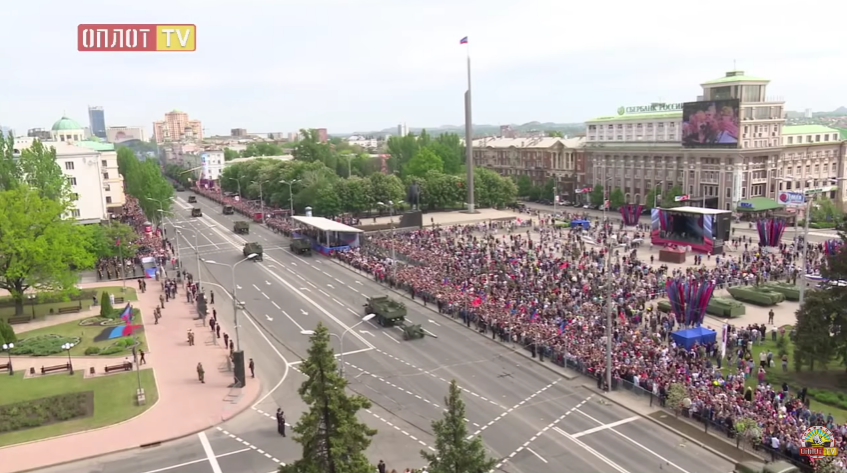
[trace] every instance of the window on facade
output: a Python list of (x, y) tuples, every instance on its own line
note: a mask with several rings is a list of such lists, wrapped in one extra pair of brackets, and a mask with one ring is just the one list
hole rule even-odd
[(70, 185), (73, 186), (77, 185), (77, 181), (75, 177), (69, 177), (67, 178)]
[(802, 144), (803, 142), (803, 137), (801, 136), (797, 136), (797, 144)]
[(104, 172), (103, 174), (103, 178), (104, 180), (108, 180), (109, 178), (109, 174), (108, 172)]
[(104, 191), (108, 192), (109, 191), (111, 190), (110, 185), (111, 184), (105, 184), (104, 187)]
[(108, 163), (107, 160), (101, 160), (101, 167), (105, 168), (108, 167)]
[(787, 140), (788, 145), (789, 144), (793, 144), (793, 137), (791, 137), (789, 136)]
[(111, 204), (112, 202), (112, 198), (111, 196), (107, 196), (105, 197), (105, 201), (107, 204)]
[(68, 170), (74, 170), (74, 163), (70, 161), (66, 161), (68, 162), (65, 162), (65, 169)]
[(74, 217), (78, 218), (81, 215), (80, 210), (76, 209), (72, 209), (71, 212), (71, 216)]
[(820, 142), (821, 140), (821, 136), (819, 135), (815, 135), (815, 142)]

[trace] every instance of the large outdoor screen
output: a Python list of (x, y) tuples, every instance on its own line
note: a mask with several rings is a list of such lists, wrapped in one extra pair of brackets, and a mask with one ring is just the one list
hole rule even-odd
[(713, 215), (706, 215), (668, 209), (661, 209), (653, 208), (651, 212), (651, 239), (653, 244), (665, 246), (671, 244), (681, 246), (690, 246), (693, 252), (715, 254), (715, 243), (713, 233)]
[(739, 99), (729, 99), (727, 100), (717, 100), (693, 102), (688, 102), (683, 105), (682, 141), (683, 147), (700, 148), (737, 148), (739, 141)]

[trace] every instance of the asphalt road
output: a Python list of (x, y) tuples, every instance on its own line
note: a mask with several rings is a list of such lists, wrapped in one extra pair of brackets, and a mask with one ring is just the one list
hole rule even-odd
[[(432, 447), (431, 421), (440, 416), (449, 381), (455, 378), (463, 389), (469, 433), (481, 435), (493, 457), (503, 460), (498, 469), (508, 472), (584, 471), (588, 469), (624, 473), (674, 469), (684, 473), (731, 471), (731, 465), (693, 445), (680, 446), (680, 440), (616, 406), (601, 403), (578, 385), (586, 380), (566, 381), (545, 368), (420, 306), (408, 304), (408, 320), (422, 325), (432, 336), (404, 343), (398, 330), (379, 328), (369, 323), (359, 324), (367, 295), (388, 294), (385, 288), (318, 255), (302, 258), (288, 253), (286, 239), (259, 225), (252, 225), (247, 240), (261, 242), (265, 250), (264, 262), (243, 262), (235, 269), (236, 298), (244, 302), (250, 322), (241, 321), (242, 333), (260, 327), (270, 342), (245, 345), (245, 352), (261, 365), (283, 361), (271, 351), (278, 350), (292, 368), (285, 383), (257, 405), (259, 415), (241, 423), (253, 429), (231, 431), (264, 451), (277, 452), (283, 462), (297, 458), (297, 450), (279, 446), (291, 441), (278, 439), (271, 418), (261, 416), (282, 406), (293, 424), (303, 408), (292, 391), (303, 378), (296, 370), (299, 357), (305, 356), (309, 338), (299, 332), (312, 329), (320, 322), (328, 325), (333, 333), (343, 337), (344, 368), (351, 389), (373, 400), (366, 419), (379, 430), (371, 452), (374, 463), (380, 458), (397, 470), (422, 464), (418, 452)], [(187, 216), (188, 205), (180, 194), (176, 218), (186, 238), (180, 240), (181, 257), (188, 268), (193, 264), (194, 229), (198, 229), (197, 243), (201, 258), (230, 265), (240, 260), (244, 240), (230, 231), (237, 216), (224, 216), (217, 205), (199, 196), (204, 217), (192, 219)], [(232, 286), (232, 270), (225, 266), (205, 263), (201, 280), (213, 280), (227, 289)], [(230, 301), (218, 293), (215, 308)]]

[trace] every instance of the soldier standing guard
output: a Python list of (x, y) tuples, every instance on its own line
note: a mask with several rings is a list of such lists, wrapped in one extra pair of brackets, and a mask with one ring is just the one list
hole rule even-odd
[(198, 378), (201, 383), (205, 384), (204, 378), (205, 372), (203, 368), (202, 363), (198, 362), (196, 370), (197, 370), (197, 372)]

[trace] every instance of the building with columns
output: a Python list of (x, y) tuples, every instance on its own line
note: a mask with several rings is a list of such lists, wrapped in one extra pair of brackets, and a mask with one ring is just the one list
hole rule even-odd
[(843, 189), (832, 187), (832, 180), (844, 177), (845, 142), (841, 141), (837, 130), (818, 126), (785, 126), (785, 101), (766, 95), (770, 80), (745, 75), (743, 71), (730, 71), (723, 77), (701, 83), (703, 95), (695, 99), (699, 101), (739, 99), (738, 146), (733, 148), (719, 147), (682, 147), (682, 103), (671, 104), (659, 103), (644, 106), (619, 108), (616, 115), (600, 117), (586, 122), (586, 134), (584, 173), (577, 173), (578, 182), (591, 186), (598, 184), (611, 189), (620, 187), (629, 203), (654, 205), (644, 201), (650, 189), (658, 188), (660, 195), (676, 186), (691, 197), (693, 205), (725, 210), (737, 210), (742, 201), (749, 210), (751, 200), (764, 205), (775, 199), (780, 190), (827, 190), (823, 193), (842, 205), (847, 197)]

